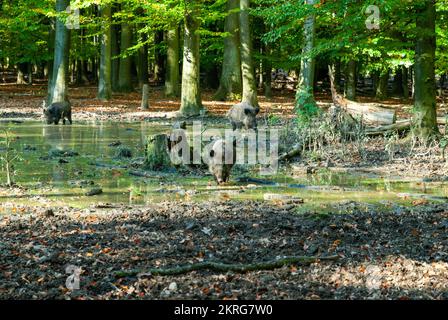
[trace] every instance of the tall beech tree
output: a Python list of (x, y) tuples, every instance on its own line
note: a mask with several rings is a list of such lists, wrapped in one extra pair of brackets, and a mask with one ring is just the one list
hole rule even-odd
[(253, 55), (251, 31), (249, 15), (250, 5), (250, 0), (240, 0), (240, 12), (239, 16), (240, 28), (240, 41), (242, 80), (243, 87), (242, 102), (246, 102), (253, 106), (258, 106), (257, 87), (254, 64), (253, 61)]
[(66, 25), (63, 14), (71, 2), (68, 0), (56, 0), (56, 10), (59, 15), (56, 20), (54, 54), (54, 62), (52, 72), (52, 76), (49, 80), (49, 87), (47, 100), (47, 104), (49, 105), (55, 102), (64, 102), (68, 101), (68, 80), (69, 60), (70, 38), (70, 32)]
[(165, 95), (168, 97), (177, 97), (180, 95), (179, 80), (180, 76), (179, 71), (179, 56), (180, 52), (179, 39), (179, 29), (178, 25), (176, 25), (169, 29), (166, 34), (167, 50), (167, 62), (165, 82)]
[(118, 91), (123, 92), (128, 92), (132, 91), (132, 76), (131, 72), (132, 66), (132, 57), (128, 51), (132, 44), (132, 27), (127, 23), (125, 22), (121, 24), (121, 42), (120, 40), (121, 48), (121, 54), (124, 55), (120, 60), (119, 68)]
[[(315, 58), (311, 55), (315, 45), (315, 33), (316, 25), (315, 27), (316, 18), (314, 12), (312, 12), (305, 18), (304, 29), (304, 43), (303, 47), (297, 91), (296, 96), (296, 107), (299, 109), (299, 113), (305, 115), (312, 115), (315, 108), (314, 93), (315, 60)], [(317, 0), (305, 0), (306, 5), (312, 10)]]
[(242, 90), (242, 78), (241, 61), (240, 48), (239, 25), (239, 17), (238, 13), (240, 6), (239, 0), (228, 0), (226, 5), (227, 15), (225, 19), (225, 25), (224, 30), (227, 34), (224, 40), (224, 51), (222, 69), (219, 88), (215, 94), (215, 100), (233, 100), (236, 96), (241, 94)]
[(184, 20), (184, 37), (183, 58), (182, 81), (182, 88), (180, 114), (188, 116), (198, 115), (203, 108), (201, 99), (200, 80), (200, 37), (199, 32), (200, 22), (199, 18), (200, 10), (200, 4), (196, 1), (190, 1), (186, 6)]
[(426, 140), (438, 134), (436, 107), (435, 65), (436, 40), (435, 29), (435, 21), (436, 17), (435, 4), (435, 0), (422, 0), (416, 3), (416, 31), (415, 68), (415, 96), (413, 126), (413, 133), (421, 139)]
[(100, 9), (102, 20), (101, 52), (100, 61), (99, 75), (98, 94), (98, 98), (102, 100), (107, 100), (111, 99), (112, 95), (112, 75), (111, 71), (112, 67), (112, 28), (111, 24), (112, 20), (112, 10), (110, 4), (104, 4)]

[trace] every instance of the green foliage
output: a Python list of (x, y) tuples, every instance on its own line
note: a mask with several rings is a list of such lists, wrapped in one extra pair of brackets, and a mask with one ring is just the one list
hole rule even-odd
[(313, 118), (319, 114), (320, 110), (317, 105), (314, 99), (313, 94), (309, 91), (304, 91), (298, 90), (296, 96), (296, 104), (295, 108), (298, 120), (299, 126), (308, 124)]
[(17, 173), (14, 168), (14, 165), (16, 162), (21, 160), (20, 156), (17, 150), (14, 145), (16, 138), (12, 136), (12, 133), (7, 129), (3, 129), (3, 140), (0, 141), (0, 161), (2, 165), (2, 169), (5, 173), (6, 179), (6, 185), (11, 188), (14, 184), (14, 177)]

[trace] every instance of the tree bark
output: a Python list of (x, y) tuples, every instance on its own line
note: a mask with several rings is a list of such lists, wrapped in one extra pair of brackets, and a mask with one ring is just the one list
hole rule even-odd
[(413, 134), (425, 141), (426, 140), (439, 133), (437, 125), (436, 104), (435, 71), (435, 52), (436, 46), (435, 23), (436, 13), (434, 0), (426, 0), (417, 7), (417, 19), (416, 23), (417, 31), (415, 55), (415, 96), (413, 126)]
[(356, 61), (352, 59), (348, 62), (346, 72), (346, 79), (347, 83), (346, 88), (346, 96), (348, 100), (350, 100), (354, 101), (356, 98), (356, 89), (357, 85), (356, 72)]
[(407, 100), (408, 99), (409, 99), (409, 84), (408, 75), (408, 69), (406, 66), (402, 66), (402, 84), (403, 99)]
[(240, 8), (239, 0), (227, 0), (227, 14), (225, 21), (224, 31), (229, 34), (224, 40), (224, 49), (223, 62), (219, 88), (215, 94), (215, 100), (234, 100), (236, 96), (242, 94), (242, 77), (240, 48), (239, 25), (239, 13), (234, 11)]
[(164, 81), (165, 73), (166, 73), (165, 68), (165, 55), (160, 47), (160, 44), (163, 43), (164, 37), (164, 32), (159, 30), (155, 32), (154, 38), (154, 42), (156, 46), (155, 49), (155, 58), (154, 73), (155, 77), (154, 79), (157, 83), (160, 82)]
[(132, 77), (131, 73), (132, 63), (132, 56), (128, 55), (127, 50), (131, 47), (132, 43), (132, 29), (128, 23), (121, 23), (121, 42), (120, 49), (121, 53), (127, 56), (120, 58), (119, 72), (118, 89), (119, 92), (132, 92)]
[(389, 76), (389, 70), (384, 70), (379, 74), (378, 81), (376, 88), (376, 97), (378, 100), (382, 100), (386, 99), (388, 95), (387, 93)]
[(110, 5), (103, 5), (100, 10), (103, 21), (101, 45), (100, 69), (99, 76), (98, 98), (104, 100), (110, 100), (112, 96), (111, 69), (112, 63), (111, 59), (112, 53), (112, 41), (111, 43), (112, 35), (112, 29), (110, 24), (112, 17), (112, 11)]
[(112, 58), (119, 56), (120, 52), (120, 47), (118, 39), (119, 33), (119, 26), (117, 25), (113, 25), (115, 26), (110, 26), (112, 27), (111, 40), (112, 51), (111, 74), (111, 82), (112, 90), (115, 92), (119, 90), (119, 79), (120, 59), (118, 58)]
[(272, 52), (268, 46), (265, 46), (265, 57), (263, 60), (263, 78), (264, 90), (265, 98), (267, 99), (271, 99), (273, 95), (272, 94), (272, 63), (270, 59), (271, 54)]
[(168, 138), (166, 134), (153, 135), (155, 136), (148, 137), (146, 144), (145, 157), (145, 163), (147, 167), (151, 170), (158, 170), (165, 169), (171, 166), (171, 161), (170, 156), (168, 152)]
[(149, 84), (143, 84), (142, 91), (142, 98), (141, 109), (144, 110), (148, 110), (149, 108)]
[[(296, 96), (296, 104), (299, 109), (301, 109), (308, 104), (315, 105), (314, 94), (314, 87), (315, 65), (315, 58), (311, 56), (315, 43), (315, 14), (311, 14), (306, 18), (304, 26), (304, 46), (302, 52), (302, 56), (300, 69), (298, 86)], [(314, 6), (317, 0), (306, 0), (305, 3), (309, 6)]]
[(167, 37), (166, 35), (167, 45), (167, 72), (165, 80), (165, 95), (168, 97), (178, 97), (180, 93), (179, 80), (179, 54), (180, 50), (179, 45), (179, 26), (176, 25), (175, 27), (167, 31)]
[(143, 88), (144, 84), (149, 84), (148, 59), (148, 45), (146, 44), (147, 39), (147, 34), (142, 34), (141, 37), (140, 41), (144, 43), (145, 43), (143, 46), (138, 49), (137, 58), (137, 68), (138, 80), (139, 88)]
[(240, 49), (241, 59), (242, 81), (243, 86), (242, 101), (256, 107), (258, 104), (257, 89), (255, 75), (255, 71), (252, 57), (253, 55), (251, 31), (249, 16), (250, 0), (240, 0), (240, 12), (239, 16), (240, 28), (240, 41), (241, 45)]
[[(47, 102), (48, 106), (56, 102), (68, 102), (68, 86), (69, 56), (70, 36), (70, 32), (66, 27), (65, 20), (58, 18), (56, 22), (55, 39), (54, 64), (53, 66), (52, 79), (49, 83), (50, 87), (50, 91), (49, 98)], [(56, 12), (65, 12), (66, 8), (70, 5), (70, 0), (57, 0), (56, 5)]]
[(203, 108), (201, 99), (200, 82), (200, 53), (199, 55), (200, 37), (198, 31), (200, 24), (198, 18), (199, 10), (199, 6), (197, 3), (193, 3), (189, 9), (185, 12), (184, 25), (184, 46), (183, 59), (182, 82), (182, 89), (180, 113), (185, 116), (190, 116), (199, 115), (201, 110)]

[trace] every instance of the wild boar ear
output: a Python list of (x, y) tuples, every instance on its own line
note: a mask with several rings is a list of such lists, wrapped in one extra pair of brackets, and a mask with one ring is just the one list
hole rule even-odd
[(210, 152), (210, 157), (214, 157), (215, 156), (215, 152), (216, 151), (212, 150)]

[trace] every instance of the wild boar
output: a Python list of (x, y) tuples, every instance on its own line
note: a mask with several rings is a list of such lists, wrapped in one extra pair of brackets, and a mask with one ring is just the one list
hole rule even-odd
[(233, 167), (236, 162), (236, 141), (234, 138), (233, 143), (227, 143), (224, 139), (220, 139), (213, 141), (209, 150), (207, 164), (210, 172), (214, 177), (215, 181), (219, 184), (225, 183), (229, 181), (231, 171)]
[(72, 123), (72, 115), (71, 106), (70, 102), (58, 102), (51, 104), (48, 108), (45, 101), (44, 100), (42, 105), (45, 118), (46, 118), (47, 124), (53, 124), (58, 125), (60, 120), (62, 119), (65, 126), (66, 120), (67, 119), (71, 125)]
[(255, 107), (245, 102), (241, 103), (237, 104), (232, 107), (227, 114), (227, 116), (231, 123), (233, 130), (242, 129), (243, 127), (247, 130), (252, 129), (257, 130), (257, 122), (256, 117), (260, 110), (259, 107)]

